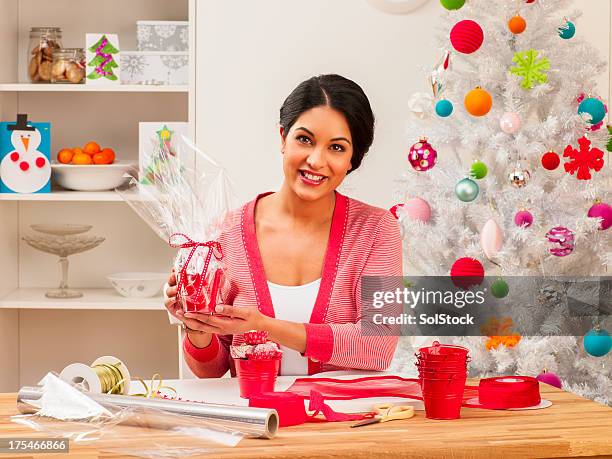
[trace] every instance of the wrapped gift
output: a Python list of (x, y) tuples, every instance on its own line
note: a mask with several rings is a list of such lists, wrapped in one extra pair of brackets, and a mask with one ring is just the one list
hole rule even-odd
[[(148, 171), (148, 179), (143, 181), (134, 176), (129, 184), (117, 190), (123, 198), (149, 225), (156, 233), (178, 251), (174, 264), (177, 280), (177, 297), (185, 311), (214, 313), (215, 306), (223, 301), (222, 292), (226, 290), (227, 281), (224, 272), (223, 251), (218, 239), (224, 227), (226, 213), (234, 207), (235, 200), (231, 183), (224, 169), (192, 143), (187, 137), (182, 136), (170, 146), (168, 142), (151, 141), (151, 156), (156, 158), (156, 166)], [(186, 165), (198, 163), (198, 172)]]
[(139, 51), (189, 51), (189, 32), (188, 21), (137, 21), (137, 46)]

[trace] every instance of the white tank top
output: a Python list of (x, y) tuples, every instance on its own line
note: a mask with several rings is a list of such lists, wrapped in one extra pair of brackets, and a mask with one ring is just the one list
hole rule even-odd
[[(267, 281), (276, 318), (282, 320), (300, 323), (308, 323), (310, 319), (318, 293), (321, 279), (318, 279), (310, 283), (298, 286), (285, 286), (272, 283)], [(281, 364), (281, 375), (308, 375), (308, 359), (295, 350), (280, 346), (283, 353)]]

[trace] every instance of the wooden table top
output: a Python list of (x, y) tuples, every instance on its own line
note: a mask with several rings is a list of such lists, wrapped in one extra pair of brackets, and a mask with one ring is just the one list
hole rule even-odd
[[(553, 401), (553, 406), (542, 410), (502, 411), (463, 408), (461, 419), (449, 421), (426, 420), (423, 411), (417, 411), (415, 417), (411, 419), (372, 425), (353, 429), (349, 427), (352, 423), (312, 423), (281, 429), (273, 440), (244, 439), (235, 447), (217, 447), (203, 455), (189, 457), (256, 458), (371, 458), (375, 457), (394, 458), (423, 458), (560, 457), (588, 456), (593, 457), (612, 457), (612, 409), (547, 385), (541, 384), (542, 398)], [(173, 437), (159, 431), (133, 427), (115, 427), (112, 436), (88, 445), (70, 442), (70, 456), (82, 458), (109, 458), (128, 457), (131, 451), (152, 449), (156, 443), (167, 450), (168, 457), (178, 456), (169, 448), (194, 446), (209, 447), (185, 437)], [(0, 394), (0, 438), (14, 437), (21, 438), (45, 437), (45, 435), (10, 421), (9, 416), (16, 414), (16, 394)], [(11, 459), (41, 457), (33, 454), (10, 454)], [(54, 454), (44, 454), (44, 458), (61, 457)]]

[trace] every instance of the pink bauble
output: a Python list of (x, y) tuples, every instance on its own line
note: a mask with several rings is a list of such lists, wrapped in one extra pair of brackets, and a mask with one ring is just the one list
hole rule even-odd
[(501, 117), (500, 122), (500, 127), (502, 131), (508, 134), (514, 134), (519, 131), (521, 126), (521, 122), (520, 118), (518, 114), (513, 112), (507, 112)]
[(408, 216), (411, 220), (417, 220), (426, 223), (430, 220), (431, 216), (431, 209), (428, 203), (423, 199), (417, 197), (408, 200), (404, 205), (403, 210)]
[(533, 216), (530, 212), (525, 210), (521, 210), (515, 214), (514, 221), (517, 226), (522, 227), (528, 227), (532, 225), (533, 221)]
[(544, 371), (537, 376), (536, 379), (541, 382), (558, 388), (561, 389), (562, 387), (562, 382), (561, 380), (555, 373)]
[(480, 235), (481, 246), (486, 257), (490, 259), (496, 255), (501, 250), (503, 243), (503, 235), (500, 227), (495, 220), (489, 219), (484, 225)]
[(589, 210), (587, 216), (593, 218), (601, 218), (600, 230), (606, 230), (612, 226), (612, 208), (609, 204), (600, 202), (593, 205)]
[(548, 231), (546, 235), (547, 239), (554, 245), (549, 250), (551, 254), (560, 257), (566, 256), (572, 253), (574, 249), (574, 233), (570, 230), (568, 228), (559, 226), (560, 227), (555, 227)]
[(393, 216), (397, 219), (399, 219), (399, 215), (398, 212), (402, 207), (403, 209), (404, 204), (397, 204), (393, 206), (388, 210), (393, 214)]
[(435, 166), (437, 159), (437, 152), (424, 138), (411, 147), (408, 156), (408, 160), (413, 168), (418, 171), (425, 171), (429, 170)]

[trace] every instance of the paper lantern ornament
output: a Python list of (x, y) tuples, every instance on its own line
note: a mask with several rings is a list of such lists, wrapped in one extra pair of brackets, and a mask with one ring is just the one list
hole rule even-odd
[(501, 229), (495, 220), (489, 219), (482, 228), (480, 236), (480, 240), (481, 246), (485, 255), (489, 260), (494, 257), (501, 250), (503, 243), (503, 234)]
[(461, 53), (468, 54), (474, 53), (476, 51), (482, 46), (484, 39), (484, 34), (482, 29), (479, 24), (471, 20), (462, 20), (454, 25), (450, 33), (450, 39), (454, 49)]
[(488, 114), (492, 107), (493, 100), (490, 94), (485, 90), (479, 87), (477, 87), (466, 94), (464, 101), (465, 109), (472, 115), (478, 117)]
[(473, 286), (480, 285), (484, 278), (484, 268), (478, 260), (468, 257), (464, 257), (455, 261), (452, 266), (450, 272), (451, 280), (455, 286), (466, 289), (468, 289)]
[(551, 245), (549, 252), (554, 255), (560, 257), (566, 256), (572, 253), (574, 249), (574, 233), (566, 227), (559, 226), (551, 229), (547, 232), (546, 236)]

